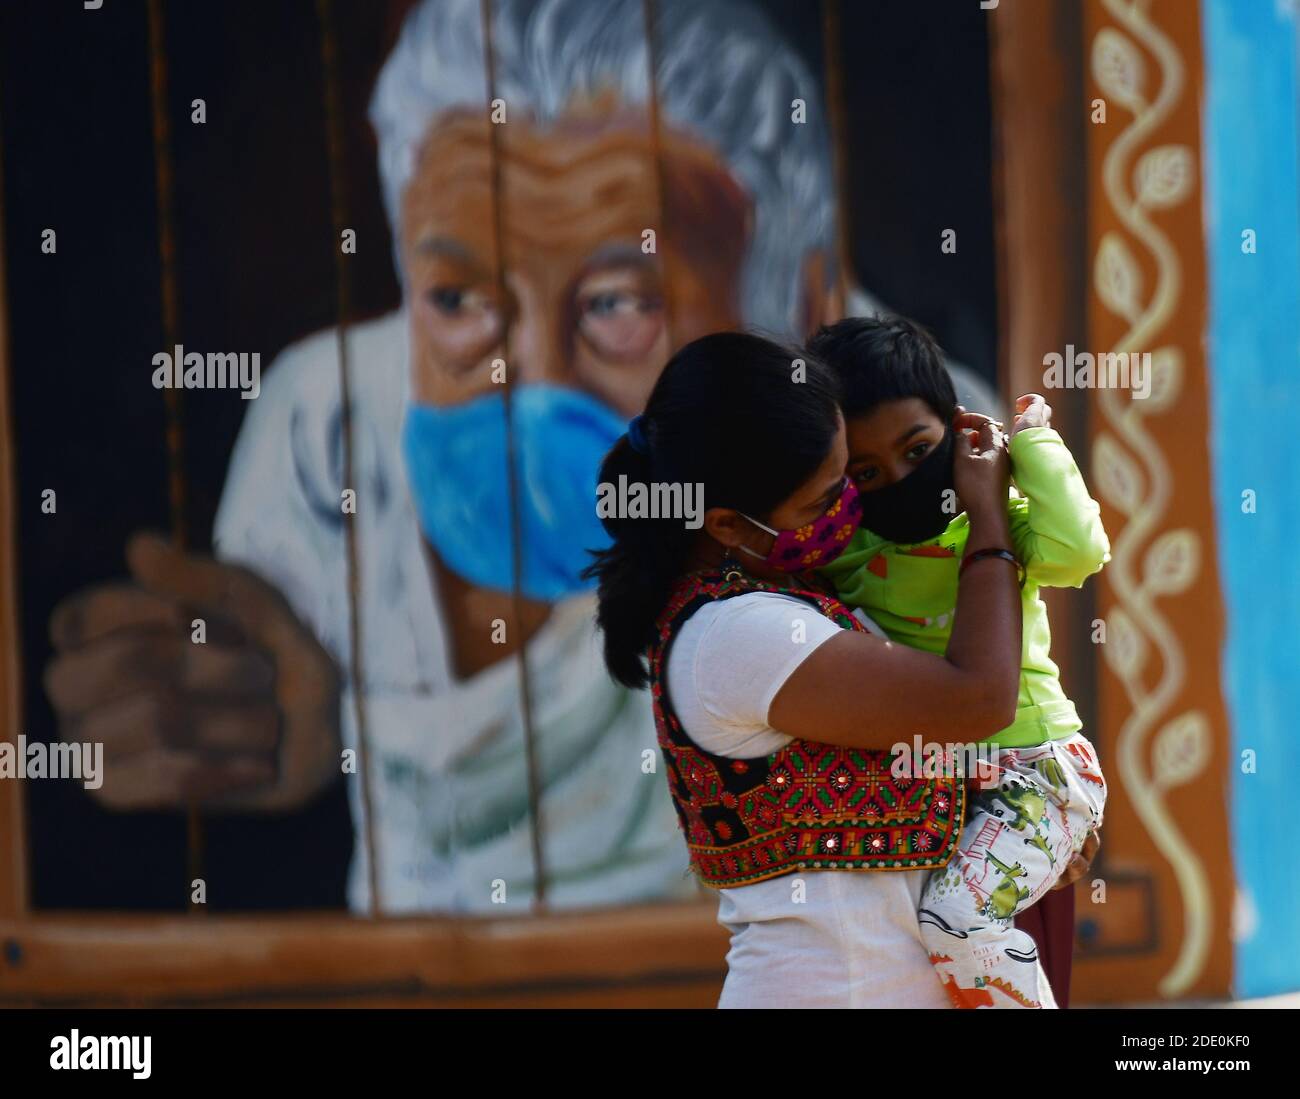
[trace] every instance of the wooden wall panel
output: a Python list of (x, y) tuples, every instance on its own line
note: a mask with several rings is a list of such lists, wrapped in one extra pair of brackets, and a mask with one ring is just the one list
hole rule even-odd
[(223, 917), (195, 920), (182, 917), (44, 916), (37, 920), (0, 920), (0, 1005), (334, 1005), (715, 1007), (724, 976), (728, 934), (716, 921), (716, 897), (702, 901), (544, 916), (451, 919), (397, 918), (374, 921), (343, 916)]
[(1226, 995), (1230, 990), (1232, 955), (1229, 930), (1234, 893), (1226, 798), (1230, 740), (1220, 683), (1224, 620), (1216, 561), (1204, 340), (1207, 292), (1202, 212), (1200, 102), (1204, 93), (1198, 4), (1176, 0), (1088, 0), (1085, 9), (1086, 112), (1102, 100), (1106, 120), (1087, 125), (1089, 352), (1151, 352), (1153, 375), (1150, 397), (1136, 400), (1131, 389), (1091, 389), (1092, 482), (1112, 544), (1113, 559), (1102, 575), (1099, 604), (1107, 628), (1098, 695), (1102, 752), (1111, 791), (1104, 836), (1106, 903), (1091, 906), (1096, 933), (1076, 968), (1080, 1000), (1119, 1001)]
[[(1115, 559), (1085, 590), (1049, 593), (1054, 655), (1108, 773), (1111, 799), (1099, 857), (1087, 882), (1078, 886), (1074, 1002), (1118, 1002), (1227, 993), (1232, 969), (1228, 927), (1234, 889), (1227, 837), (1226, 782), (1228, 730), (1219, 687), (1222, 611), (1214, 557), (1203, 336), (1206, 320), (1198, 106), (1201, 86), (1198, 5), (1175, 0), (1004, 1), (991, 13), (1002, 384), (1004, 392), (1044, 391), (1102, 509)], [(1159, 378), (1151, 398), (1134, 401), (1129, 390), (1043, 389), (1044, 354), (1151, 351)], [(1107, 625), (1106, 641), (1094, 645), (1091, 624), (1099, 613)], [(1092, 121), (1095, 100), (1105, 100), (1105, 121)]]

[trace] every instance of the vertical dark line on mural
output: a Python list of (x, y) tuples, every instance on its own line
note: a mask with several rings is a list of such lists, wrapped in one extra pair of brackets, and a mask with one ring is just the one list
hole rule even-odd
[[(347, 336), (352, 308), (347, 264), (342, 248), (342, 234), (348, 227), (343, 151), (344, 139), (339, 87), (338, 56), (331, 0), (317, 0), (323, 78), (337, 308), (336, 328), (339, 366), (341, 433), (343, 452), (343, 488), (354, 491), (354, 449)], [(370, 917), (377, 917), (383, 908), (380, 892), (376, 833), (373, 819), (372, 774), (365, 695), (357, 510), (355, 505), (351, 512), (343, 511), (347, 568), (347, 591), (349, 622), (349, 671), (360, 768), (364, 843), (367, 855)]]
[[(22, 656), (20, 640), (19, 550), (15, 518), (17, 479), (12, 412), (10, 406), (10, 349), (8, 333), (8, 297), (6, 276), (3, 129), (0, 116), (0, 744), (10, 743), (16, 753), (22, 722)], [(0, 848), (0, 920), (26, 917), (30, 902), (28, 878), (30, 855), (25, 807), (25, 778), (17, 777), (0, 784), (0, 836), (6, 836), (6, 845)]]
[(646, 54), (648, 89), (648, 105), (652, 157), (660, 224), (656, 239), (656, 250), (661, 262), (663, 274), (665, 327), (669, 357), (675, 349), (672, 279), (669, 257), (665, 245), (668, 238), (667, 182), (662, 149), (662, 122), (659, 107), (658, 80), (659, 57), (657, 47), (657, 11), (655, 0), (644, 0), (642, 5)]
[(823, 62), (826, 75), (825, 97), (830, 125), (836, 200), (836, 236), (837, 276), (846, 307), (852, 272), (852, 239), (850, 215), (847, 152), (846, 96), (842, 58), (842, 26), (839, 0), (822, 0), (822, 40)]
[(492, 0), (480, 0), (488, 104), (486, 120), (489, 137), (493, 240), (498, 307), (502, 323), (501, 344), (506, 363), (504, 402), (506, 430), (506, 459), (511, 521), (512, 559), (513, 625), (520, 642), (516, 650), (518, 664), (527, 775), (527, 790), (531, 829), (531, 844), (535, 886), (533, 904), (535, 911), (544, 908), (546, 903), (546, 873), (542, 835), (540, 787), (526, 644), (522, 641), (523, 605), (522, 579), (523, 557), (521, 510), (521, 492), (517, 476), (512, 402), (514, 381), (509, 363), (511, 326), (513, 311), (508, 299), (504, 246), (503, 192), (499, 127), (492, 117), (496, 95), (496, 73), (492, 29)]
[[(168, 80), (162, 0), (149, 0), (148, 13), (153, 141), (155, 165), (163, 344), (168, 354), (172, 354), (179, 342), (179, 327), (173, 192), (173, 164), (167, 96)], [(187, 548), (186, 497), (182, 397), (180, 385), (164, 388), (170, 522), (173, 542), (180, 549)], [(187, 863), (189, 879), (186, 889), (187, 906), (191, 914), (206, 912), (206, 906), (193, 902), (193, 882), (203, 876), (203, 824), (197, 803), (191, 802), (187, 809)], [(183, 364), (176, 362), (172, 365), (178, 379)]]

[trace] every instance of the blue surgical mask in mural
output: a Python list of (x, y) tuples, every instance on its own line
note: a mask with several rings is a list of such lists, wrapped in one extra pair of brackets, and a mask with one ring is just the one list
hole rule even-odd
[[(540, 384), (520, 387), (512, 393), (511, 407), (522, 538), (522, 592), (531, 599), (554, 601), (593, 586), (579, 574), (592, 561), (588, 550), (606, 548), (611, 542), (596, 514), (596, 490), (601, 461), (625, 429), (625, 419), (588, 395), (569, 388)], [(512, 591), (513, 565), (510, 491), (507, 473), (507, 431), (504, 393), (500, 391), (449, 407), (411, 403), (402, 428), (402, 450), (421, 529), (443, 562), (453, 571), (477, 586), (502, 591)]]

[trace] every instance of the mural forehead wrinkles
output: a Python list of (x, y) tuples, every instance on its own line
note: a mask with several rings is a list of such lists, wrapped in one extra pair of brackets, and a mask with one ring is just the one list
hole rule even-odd
[[(753, 5), (725, 0), (704, 5), (681, 0), (655, 0), (653, 15), (657, 99), (665, 132), (678, 131), (712, 149), (755, 202), (756, 213), (743, 294), (744, 319), (766, 329), (795, 335), (798, 270), (804, 256), (833, 243), (834, 214), (828, 130), (821, 109), (810, 110), (801, 125), (788, 124), (796, 100), (818, 105), (820, 88), (805, 64)], [(641, 0), (612, 0), (595, 19), (584, 2), (541, 2), (492, 5), (492, 48), (496, 63), (496, 97), (542, 124), (561, 118), (577, 103), (615, 93), (626, 106), (646, 108), (650, 89), (646, 22)], [(456, 0), (416, 8), (378, 78), (369, 113), (377, 135), (386, 206), (393, 222), (430, 126), (446, 111), (486, 103), (487, 88), (478, 0)]]

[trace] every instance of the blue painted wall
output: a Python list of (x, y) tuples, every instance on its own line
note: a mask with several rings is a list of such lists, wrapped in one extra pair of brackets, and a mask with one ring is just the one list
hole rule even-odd
[[(1300, 181), (1297, 174), (1300, 87), (1297, 82), (1298, 7), (1294, 0), (1201, 0), (1207, 85), (1204, 113), (1207, 242), (1210, 276), (1209, 353), (1214, 494), (1228, 632), (1222, 670), (1236, 756), (1226, 781), (1231, 800), (1232, 841), (1240, 896), (1234, 991), (1244, 997), (1300, 990)], [(1240, 755), (1249, 748), (1257, 755), (1257, 773), (1241, 774)], [(1242, 233), (1255, 230), (1257, 253), (1242, 254)], [(1256, 514), (1242, 514), (1242, 492), (1256, 492)]]

